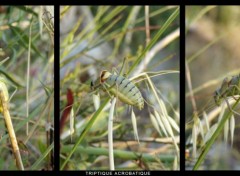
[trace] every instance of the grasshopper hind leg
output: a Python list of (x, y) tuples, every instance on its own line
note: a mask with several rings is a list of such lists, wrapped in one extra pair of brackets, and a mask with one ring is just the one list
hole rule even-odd
[(240, 114), (232, 109), (227, 99), (225, 98), (224, 97), (225, 102), (226, 102), (228, 107), (233, 113), (238, 115), (239, 117), (240, 115)]

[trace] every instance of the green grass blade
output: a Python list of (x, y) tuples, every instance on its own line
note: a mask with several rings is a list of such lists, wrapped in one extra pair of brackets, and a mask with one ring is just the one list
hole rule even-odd
[(107, 98), (100, 107), (95, 113), (88, 123), (83, 131), (79, 137), (77, 141), (73, 147), (73, 148), (66, 159), (62, 165), (61, 164), (60, 170), (63, 170), (65, 166), (71, 157), (73, 153), (74, 153), (78, 146), (82, 141), (86, 135), (87, 133), (91, 128), (97, 118), (102, 111), (105, 106), (106, 106), (110, 99), (111, 98)]
[(162, 27), (150, 42), (148, 45), (141, 54), (135, 62), (131, 67), (128, 72), (127, 75), (129, 75), (138, 64), (139, 64), (143, 57), (146, 53), (157, 41), (163, 33), (169, 26), (178, 15), (179, 13), (179, 7), (178, 7), (167, 20), (163, 25)]
[(51, 151), (51, 149), (52, 151), (54, 147), (54, 143), (52, 143), (41, 156), (31, 167), (30, 170), (37, 170), (35, 169), (39, 168), (39, 166), (42, 162), (49, 154)]
[[(219, 124), (216, 130), (209, 141), (207, 143), (204, 149), (198, 159), (196, 163), (193, 168), (193, 170), (197, 170), (198, 169), (200, 165), (203, 161), (205, 159), (206, 155), (215, 141), (216, 139), (221, 133), (224, 127), (226, 121), (231, 118), (232, 113), (230, 110), (226, 116), (224, 116), (224, 117)], [(240, 100), (240, 97), (233, 106), (232, 109), (233, 109), (239, 104)]]

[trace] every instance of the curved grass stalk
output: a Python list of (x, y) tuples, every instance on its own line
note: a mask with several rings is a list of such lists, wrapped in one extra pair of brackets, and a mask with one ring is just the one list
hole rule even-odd
[[(165, 71), (151, 72), (144, 72), (130, 78), (129, 80), (134, 80), (134, 83), (136, 83), (144, 80), (148, 78), (146, 76), (147, 74), (149, 78), (151, 78), (157, 76), (168, 74), (175, 73), (179, 73), (179, 71), (173, 70), (163, 70)], [(144, 77), (141, 79), (139, 78)], [(135, 79), (140, 79), (138, 80)]]

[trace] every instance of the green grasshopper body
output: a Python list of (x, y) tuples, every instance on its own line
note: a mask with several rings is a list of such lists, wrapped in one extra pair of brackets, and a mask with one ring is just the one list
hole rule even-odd
[(123, 102), (136, 107), (140, 109), (140, 110), (143, 109), (144, 105), (144, 101), (141, 93), (135, 84), (134, 84), (128, 79), (122, 76), (116, 75), (113, 74), (105, 70), (101, 72), (101, 73), (99, 81), (100, 81), (100, 84), (94, 88), (98, 87), (103, 84), (107, 86), (107, 91), (108, 91), (113, 95), (120, 99)]
[(220, 88), (218, 88), (215, 92), (214, 99), (217, 106), (221, 106), (220, 105), (225, 98), (230, 96), (239, 95), (240, 95), (240, 74), (236, 76), (233, 76), (231, 80), (230, 80), (227, 78), (224, 79), (222, 84)]

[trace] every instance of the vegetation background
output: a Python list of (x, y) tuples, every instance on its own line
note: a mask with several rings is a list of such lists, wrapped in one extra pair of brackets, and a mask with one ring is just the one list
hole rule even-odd
[[(0, 66), (1, 77), (6, 78), (10, 96), (14, 90), (13, 85), (18, 86), (17, 92), (15, 93), (10, 101), (9, 108), (14, 128), (20, 148), (20, 152), (22, 156), (23, 163), (25, 170), (52, 170), (54, 166), (52, 155), (53, 149), (53, 135), (54, 121), (53, 123), (54, 87), (54, 71), (53, 67), (54, 59), (54, 11), (53, 6), (0, 6), (0, 61), (10, 58)], [(5, 131), (4, 118), (0, 113), (0, 132), (1, 136), (0, 143), (0, 170), (17, 170), (16, 162), (11, 150), (11, 146), (8, 135)], [(27, 84), (29, 84), (28, 95), (26, 94), (27, 90)], [(29, 79), (27, 75), (29, 69)], [(16, 82), (11, 82), (11, 78)], [(30, 63), (28, 66), (28, 60)]]
[[(240, 51), (238, 47), (240, 44), (240, 37), (239, 33), (240, 29), (240, 24), (239, 20), (240, 16), (240, 6), (186, 6), (186, 60), (188, 68), (187, 73), (190, 75), (193, 94), (200, 120), (204, 121), (202, 114), (204, 110), (208, 115), (216, 106), (213, 97), (215, 90), (220, 87), (224, 78), (238, 75), (240, 72)], [(230, 139), (227, 143), (227, 148), (225, 142), (223, 142), (223, 131), (218, 135), (222, 137), (216, 138), (215, 142), (205, 159), (205, 164), (202, 165), (201, 169), (239, 169), (240, 157), (240, 134), (239, 117), (235, 114), (235, 128), (233, 144), (233, 148), (230, 147)], [(192, 122), (194, 116), (193, 109), (193, 105), (191, 102), (188, 83), (190, 79), (186, 78), (186, 139), (190, 142), (192, 131)], [(207, 117), (211, 127), (218, 122), (218, 114), (213, 117)], [(199, 146), (199, 151), (201, 154), (201, 137), (199, 136), (197, 142)], [(235, 110), (240, 113), (239, 106)]]
[[(170, 74), (170, 70), (179, 71), (179, 6), (99, 6), (95, 7), (91, 6), (62, 6), (60, 12), (60, 98), (61, 120), (60, 124), (61, 136), (61, 141), (60, 168), (67, 170), (109, 170), (108, 156), (107, 129), (108, 109), (99, 115), (92, 128), (82, 137), (86, 129), (84, 129), (96, 115), (89, 83), (96, 80), (102, 70), (107, 70), (111, 72), (115, 70), (119, 71), (123, 63), (124, 58), (127, 57), (127, 68), (124, 73), (127, 73), (132, 67), (129, 77), (148, 71), (154, 72), (167, 71), (164, 75), (156, 75), (152, 79), (166, 107), (169, 114), (178, 128), (179, 122), (179, 74)], [(179, 169), (179, 164), (176, 160), (178, 154), (175, 150), (171, 137), (159, 134), (153, 123), (151, 122), (150, 113), (153, 114), (155, 109), (159, 111), (159, 104), (154, 100), (152, 90), (147, 88), (146, 84), (142, 81), (137, 84), (144, 98), (153, 105), (154, 109), (145, 103), (145, 108), (141, 111), (134, 108), (137, 120), (137, 124), (140, 140), (140, 145), (135, 141), (131, 121), (131, 115), (127, 105), (117, 100), (116, 113), (118, 123), (114, 123), (114, 150), (116, 150), (115, 159), (116, 169), (135, 170), (149, 169), (152, 170), (174, 170)], [(74, 120), (75, 124), (74, 133), (69, 135), (70, 124), (69, 117)], [(101, 104), (110, 96), (100, 90)], [(179, 131), (173, 130), (177, 141), (179, 142)], [(68, 109), (72, 106), (72, 110)], [(78, 144), (75, 149), (73, 147)]]

